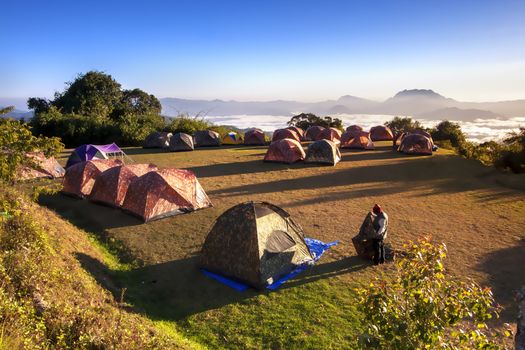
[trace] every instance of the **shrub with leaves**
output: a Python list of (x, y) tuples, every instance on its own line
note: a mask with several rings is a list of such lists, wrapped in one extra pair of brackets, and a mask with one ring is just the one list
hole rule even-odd
[(24, 165), (32, 165), (32, 159), (26, 156), (26, 153), (38, 150), (43, 152), (47, 156), (55, 156), (63, 149), (63, 145), (57, 137), (34, 137), (28, 125), (15, 120), (7, 119), (2, 119), (0, 122), (0, 180), (9, 181), (14, 181), (17, 167)]
[[(501, 349), (501, 334), (489, 328), (486, 322), (498, 315), (491, 289), (481, 287), (473, 281), (458, 281), (447, 275), (444, 266), (446, 251), (446, 245), (432, 245), (427, 239), (417, 243), (405, 246), (407, 254), (395, 260), (395, 275), (392, 281), (377, 281), (364, 288), (358, 289), (360, 308), (364, 315), (365, 331), (359, 340), (361, 348), (376, 349)], [(506, 335), (510, 335), (509, 331), (505, 331)]]

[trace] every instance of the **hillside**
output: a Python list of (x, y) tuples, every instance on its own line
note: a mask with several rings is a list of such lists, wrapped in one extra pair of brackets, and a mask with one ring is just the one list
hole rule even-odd
[[(10, 207), (13, 216), (3, 214), (0, 218), (0, 273), (2, 281), (0, 291), (0, 307), (3, 316), (0, 343), (0, 349), (29, 348), (33, 349), (62, 348), (88, 349), (97, 348), (136, 349), (171, 348), (193, 348), (192, 343), (184, 339), (174, 330), (166, 331), (161, 329), (148, 319), (132, 311), (130, 306), (120, 301), (119, 295), (124, 296), (124, 291), (114, 288), (110, 291), (102, 287), (99, 282), (108, 280), (108, 276), (92, 275), (85, 270), (85, 264), (97, 262), (126, 269), (126, 265), (120, 265), (117, 260), (100, 245), (90, 235), (59, 217), (53, 212), (31, 202), (17, 190), (1, 189), (0, 200), (4, 208)], [(113, 285), (109, 282), (104, 286)]]
[[(136, 267), (124, 270), (105, 264), (89, 264), (85, 267), (96, 275), (103, 272), (112, 276), (112, 282), (120, 288), (127, 288), (125, 299), (134, 309), (169, 328), (179, 330), (193, 340), (212, 348), (253, 349), (262, 348), (314, 348), (320, 344), (327, 348), (350, 348), (361, 330), (354, 288), (367, 283), (376, 276), (388, 277), (392, 271), (392, 264), (376, 268), (356, 256), (350, 239), (356, 234), (365, 215), (374, 203), (381, 203), (390, 216), (389, 245), (398, 250), (410, 240), (430, 235), (435, 243), (445, 242), (448, 248), (447, 268), (450, 275), (463, 279), (469, 277), (493, 289), (497, 301), (504, 307), (501, 319), (493, 321), (496, 326), (515, 321), (514, 292), (523, 284), (521, 267), (525, 264), (523, 253), (525, 238), (523, 234), (525, 203), (523, 177), (501, 174), (476, 162), (463, 159), (441, 150), (431, 157), (410, 157), (399, 154), (385, 144), (374, 151), (355, 152), (343, 150), (343, 161), (334, 167), (300, 164), (286, 165), (261, 162), (266, 147), (228, 147), (201, 149), (187, 153), (167, 153), (159, 150), (127, 149), (127, 153), (137, 162), (151, 162), (163, 167), (185, 168), (194, 171), (215, 207), (144, 224), (121, 211), (60, 195), (43, 196), (41, 203), (82, 229), (109, 242), (126, 258), (136, 262)], [(202, 275), (197, 266), (201, 246), (215, 219), (230, 206), (249, 200), (269, 201), (286, 209), (304, 229), (308, 236), (328, 242), (339, 240), (339, 244), (328, 251), (318, 264), (285, 284), (277, 292), (259, 292), (252, 290), (240, 293)]]

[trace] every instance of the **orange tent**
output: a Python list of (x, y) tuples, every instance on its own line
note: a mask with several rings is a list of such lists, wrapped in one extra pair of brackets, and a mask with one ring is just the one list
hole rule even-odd
[(264, 159), (265, 162), (279, 162), (286, 163), (290, 164), (305, 159), (305, 154), (304, 149), (298, 141), (293, 139), (285, 139), (277, 141), (271, 143), (265, 156)]
[(361, 132), (351, 131), (347, 131), (342, 135), (341, 139), (341, 143), (340, 148), (359, 149), (374, 149), (374, 145), (370, 137), (370, 133), (362, 131)]
[(146, 222), (174, 215), (186, 213), (196, 210), (213, 206), (207, 195), (195, 176), (192, 171), (175, 169), (163, 169), (149, 172), (137, 178), (130, 183), (128, 189), (122, 208), (134, 215), (139, 217)]
[(246, 132), (244, 136), (244, 145), (264, 145), (266, 144), (264, 132), (262, 130), (258, 129), (251, 129)]
[(96, 177), (105, 170), (117, 166), (124, 164), (119, 160), (115, 159), (96, 159), (77, 163), (67, 168), (63, 183), (63, 193), (75, 196), (82, 198), (90, 194), (94, 185)]
[(341, 141), (341, 131), (338, 129), (330, 127), (331, 128), (326, 128), (320, 133), (319, 138), (319, 139), (323, 139), (328, 140), (333, 142), (337, 145), (339, 145)]
[(65, 172), (64, 168), (58, 163), (54, 157), (46, 157), (43, 152), (30, 152), (26, 153), (26, 157), (30, 160), (32, 164), (21, 166), (17, 169), (17, 178), (23, 180), (27, 180), (39, 178), (48, 178), (52, 179), (62, 177), (64, 176)]
[(356, 125), (352, 125), (346, 128), (346, 132), (356, 133), (364, 131), (362, 130), (364, 129), (360, 126)]
[(295, 131), (299, 136), (301, 140), (304, 138), (305, 134), (305, 130), (296, 126), (291, 126), (286, 128)]
[(113, 167), (104, 171), (97, 176), (92, 190), (89, 196), (90, 200), (101, 203), (110, 205), (115, 207), (119, 207), (123, 204), (129, 185), (131, 181), (151, 171), (157, 170), (156, 166), (152, 164), (132, 164)]
[(284, 139), (293, 139), (297, 141), (300, 141), (300, 137), (298, 133), (296, 131), (289, 129), (278, 129), (274, 131), (272, 138), (272, 142), (278, 141)]
[(381, 125), (370, 128), (370, 132), (371, 140), (374, 141), (392, 141), (393, 139), (393, 133), (388, 127)]

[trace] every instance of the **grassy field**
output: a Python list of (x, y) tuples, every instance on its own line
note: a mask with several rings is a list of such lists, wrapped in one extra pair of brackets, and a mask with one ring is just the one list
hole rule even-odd
[[(78, 259), (104, 286), (118, 294), (121, 287), (126, 289), (126, 300), (162, 327), (174, 328), (206, 346), (236, 348), (350, 348), (360, 329), (353, 288), (376, 277), (386, 276), (392, 266), (375, 267), (357, 257), (351, 242), (368, 210), (379, 202), (390, 216), (389, 243), (397, 249), (410, 240), (430, 235), (435, 242), (446, 242), (449, 251), (448, 270), (457, 277), (470, 277), (493, 288), (497, 301), (505, 308), (499, 322), (513, 322), (516, 311), (513, 302), (514, 292), (525, 282), (525, 197), (523, 176), (500, 174), (492, 169), (441, 150), (431, 157), (411, 157), (398, 154), (384, 144), (374, 151), (343, 151), (343, 161), (334, 167), (299, 164), (289, 165), (262, 163), (265, 147), (230, 147), (202, 149), (186, 153), (167, 153), (159, 150), (127, 149), (128, 155), (136, 162), (150, 162), (162, 167), (186, 168), (194, 171), (213, 203), (213, 208), (144, 224), (118, 210), (59, 195), (43, 196), (41, 202), (77, 226), (118, 248), (122, 261), (131, 263), (126, 268), (108, 267), (95, 257), (81, 254)], [(308, 236), (326, 241), (340, 240), (340, 244), (328, 251), (316, 266), (287, 283), (277, 292), (238, 292), (203, 276), (195, 266), (200, 248), (216, 217), (232, 205), (249, 200), (268, 201), (284, 208), (302, 225)]]

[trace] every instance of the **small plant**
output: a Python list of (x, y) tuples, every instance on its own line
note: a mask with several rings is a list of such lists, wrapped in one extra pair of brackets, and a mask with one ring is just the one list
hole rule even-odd
[[(360, 308), (364, 315), (365, 330), (359, 340), (361, 348), (374, 349), (496, 349), (502, 348), (499, 332), (489, 329), (486, 321), (499, 316), (491, 290), (480, 286), (471, 280), (466, 282), (456, 280), (447, 275), (443, 263), (446, 257), (446, 248), (444, 244), (432, 245), (429, 240), (423, 240), (417, 243), (405, 246), (407, 254), (395, 260), (395, 275), (392, 281), (377, 281), (364, 288), (358, 288)], [(511, 334), (505, 331), (506, 336)]]

